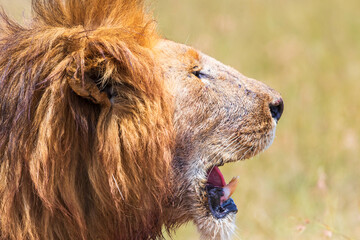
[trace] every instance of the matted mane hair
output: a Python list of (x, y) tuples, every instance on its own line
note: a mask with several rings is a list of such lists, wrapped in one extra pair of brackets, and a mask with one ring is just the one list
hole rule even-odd
[(161, 227), (165, 221), (162, 214), (169, 188), (168, 184), (173, 134), (169, 95), (165, 92), (160, 71), (154, 61), (152, 49), (158, 38), (154, 22), (144, 9), (143, 0), (32, 0), (33, 18), (26, 28), (11, 21), (3, 12), (0, 23), (0, 239), (142, 239), (155, 238), (161, 234)]

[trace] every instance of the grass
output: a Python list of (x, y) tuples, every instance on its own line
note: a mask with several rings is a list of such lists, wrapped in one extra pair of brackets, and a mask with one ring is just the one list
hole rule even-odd
[[(279, 124), (275, 141), (267, 151), (251, 160), (225, 166), (221, 169), (228, 181), (236, 174), (241, 178), (238, 188), (233, 197), (239, 209), (237, 216), (238, 236), (245, 240), (286, 239), (312, 240), (325, 239), (353, 240), (360, 239), (360, 163), (360, 20), (358, 16), (360, 1), (356, 0), (341, 1), (335, 0), (320, 1), (268, 0), (229, 0), (225, 1), (211, 0), (159, 0), (153, 4), (161, 33), (170, 39), (191, 45), (236, 68), (243, 73), (266, 83), (282, 93), (285, 103), (285, 112)], [(0, 0), (15, 18), (20, 20), (22, 15), (27, 15), (29, 4), (22, 0)], [(199, 239), (195, 228), (191, 223), (176, 232), (174, 239)]]

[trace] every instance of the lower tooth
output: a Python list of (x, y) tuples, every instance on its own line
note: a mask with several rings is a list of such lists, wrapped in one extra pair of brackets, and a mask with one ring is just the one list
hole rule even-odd
[(223, 194), (222, 200), (224, 201), (228, 200), (235, 191), (236, 188), (238, 183), (239, 178), (238, 176), (233, 178), (232, 179), (224, 188), (223, 186), (223, 188), (224, 196)]

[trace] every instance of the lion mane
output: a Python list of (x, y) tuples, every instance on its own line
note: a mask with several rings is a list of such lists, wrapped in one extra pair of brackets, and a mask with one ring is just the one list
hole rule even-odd
[(161, 226), (167, 223), (163, 213), (169, 194), (170, 164), (172, 157), (173, 140), (171, 98), (164, 88), (161, 73), (154, 61), (152, 47), (159, 38), (155, 31), (155, 23), (144, 9), (143, 0), (32, 0), (34, 17), (26, 27), (17, 24), (2, 13), (0, 24), (0, 207), (0, 239), (142, 239), (155, 238), (161, 235)]

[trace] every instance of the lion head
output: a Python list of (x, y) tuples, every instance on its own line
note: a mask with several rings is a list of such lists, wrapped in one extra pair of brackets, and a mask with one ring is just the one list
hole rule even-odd
[(234, 227), (234, 218), (237, 208), (230, 196), (238, 180), (226, 184), (218, 166), (251, 157), (268, 147), (273, 140), (276, 126), (283, 110), (283, 104), (279, 94), (265, 85), (249, 78), (190, 47), (162, 39), (156, 32), (155, 23), (144, 9), (143, 0), (33, 0), (34, 17), (27, 27), (20, 26), (2, 14), (0, 36), (0, 235), (1, 239), (152, 239), (161, 236), (162, 225), (170, 228), (193, 219), (205, 239), (228, 238)]
[(262, 83), (244, 76), (235, 70), (190, 47), (169, 41), (165, 40), (159, 42), (156, 48), (160, 55), (159, 60), (163, 69), (166, 83), (174, 98), (174, 111), (173, 120), (176, 136), (174, 157), (172, 162), (174, 189), (172, 206), (169, 219), (175, 224), (183, 223), (190, 220), (195, 222), (203, 239), (228, 239), (232, 234), (235, 228), (234, 220), (238, 208), (230, 197), (236, 186), (238, 179), (234, 179), (227, 185), (222, 174), (218, 167), (230, 162), (238, 161), (252, 157), (270, 146), (274, 138), (277, 123), (283, 111), (283, 103), (279, 94), (275, 91)]

